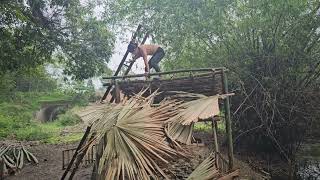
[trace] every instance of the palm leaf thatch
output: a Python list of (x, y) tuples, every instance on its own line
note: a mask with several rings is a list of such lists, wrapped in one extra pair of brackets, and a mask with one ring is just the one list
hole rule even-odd
[(179, 113), (175, 116), (169, 119), (168, 122), (173, 122), (178, 123), (182, 125), (189, 125), (196, 122), (200, 119), (207, 119), (214, 116), (219, 114), (219, 109), (218, 100), (220, 97), (220, 95), (217, 95), (213, 96), (208, 96), (210, 97), (205, 96), (193, 101), (182, 103), (180, 106)]
[[(178, 102), (172, 101), (168, 101), (161, 103), (161, 105), (157, 107), (151, 107), (150, 105), (153, 99), (157, 95), (155, 93), (146, 98), (141, 97), (142, 92), (127, 101), (117, 105), (105, 105), (105, 110), (98, 110), (103, 113), (97, 115), (96, 118), (92, 117), (91, 118), (93, 122), (92, 133), (96, 142), (98, 142), (106, 135), (106, 145), (99, 163), (98, 174), (105, 179), (156, 179), (160, 174), (167, 179), (165, 173), (161, 170), (160, 165), (169, 163), (169, 160), (178, 156), (185, 156), (182, 153), (175, 150), (165, 141), (166, 137), (164, 130), (164, 123), (171, 117), (175, 116), (177, 113)], [(88, 116), (88, 114), (83, 113), (83, 115)], [(93, 144), (92, 140), (90, 143)]]
[[(171, 117), (167, 122), (166, 130), (171, 139), (188, 145), (191, 144), (192, 135), (193, 129), (193, 124), (200, 119), (207, 119), (214, 116), (219, 114), (220, 110), (219, 111), (218, 99), (223, 96), (218, 95), (209, 97), (202, 95), (198, 95), (192, 94), (191, 97), (197, 97), (198, 99), (180, 104), (179, 107), (179, 113), (175, 116)], [(190, 95), (183, 93), (185, 94), (177, 95), (179, 97), (184, 96), (188, 96)]]
[(220, 175), (219, 171), (215, 164), (215, 153), (211, 153), (208, 158), (207, 158), (191, 173), (187, 179), (188, 180), (209, 180), (214, 179), (219, 177)]

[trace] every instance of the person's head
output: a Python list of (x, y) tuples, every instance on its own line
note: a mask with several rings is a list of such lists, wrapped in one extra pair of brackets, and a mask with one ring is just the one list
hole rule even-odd
[(138, 46), (139, 45), (135, 42), (133, 42), (131, 41), (128, 46), (128, 48), (127, 48), (130, 53), (133, 53), (136, 49)]

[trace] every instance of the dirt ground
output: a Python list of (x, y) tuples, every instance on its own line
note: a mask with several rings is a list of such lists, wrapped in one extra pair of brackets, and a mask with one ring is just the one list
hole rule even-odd
[[(76, 144), (57, 144), (59, 145), (40, 144), (34, 143), (36, 144), (31, 144), (28, 148), (37, 158), (39, 160), (39, 164), (37, 165), (26, 163), (22, 170), (14, 175), (8, 176), (4, 180), (55, 180), (60, 179), (63, 173), (62, 166), (62, 150), (75, 147), (78, 145)], [(81, 167), (77, 172), (74, 178), (76, 180), (86, 180), (90, 179), (91, 175), (91, 167)]]
[[(14, 175), (9, 176), (4, 179), (9, 180), (53, 180), (60, 179), (63, 173), (62, 166), (62, 151), (66, 149), (77, 147), (77, 143), (69, 144), (58, 144), (54, 145), (50, 144), (44, 144), (28, 142), (28, 149), (37, 157), (39, 161), (39, 165), (27, 164), (25, 165), (22, 170)], [(193, 145), (187, 147), (188, 151), (192, 153), (192, 158), (188, 159), (180, 159), (172, 161), (165, 172), (169, 175), (170, 179), (186, 179), (191, 172), (204, 160), (211, 151), (213, 143), (210, 133), (205, 133), (201, 132), (194, 134), (197, 139), (201, 139), (202, 143), (206, 146), (200, 145), (199, 146)], [(235, 163), (236, 168), (240, 168), (240, 179), (262, 179), (260, 174), (251, 169), (249, 165), (241, 161), (236, 158)], [(86, 180), (90, 179), (92, 170), (92, 166), (88, 167), (81, 167), (77, 172), (74, 178), (76, 180)], [(222, 152), (226, 150), (221, 149)]]

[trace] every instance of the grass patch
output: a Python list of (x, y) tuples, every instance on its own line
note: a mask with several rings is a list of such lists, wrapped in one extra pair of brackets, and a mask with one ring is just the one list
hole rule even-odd
[(60, 115), (57, 121), (53, 122), (45, 123), (41, 123), (37, 121), (33, 120), (34, 113), (39, 109), (43, 101), (69, 101), (72, 99), (72, 95), (67, 95), (60, 92), (42, 93), (38, 93), (33, 92), (29, 93), (16, 93), (13, 99), (9, 101), (0, 103), (0, 139), (7, 139), (5, 138), (31, 141), (35, 140), (45, 142), (59, 142), (59, 140), (65, 142), (72, 141), (78, 138), (79, 135), (75, 136), (71, 135), (66, 137), (60, 138), (60, 133), (62, 129), (66, 126), (74, 125), (80, 122), (80, 119), (70, 111), (67, 111), (66, 114)]
[(53, 144), (62, 143), (68, 143), (80, 141), (83, 135), (83, 133), (72, 133), (74, 134), (70, 134), (62, 136), (53, 136), (49, 138), (42, 140), (43, 143)]
[(77, 124), (81, 122), (81, 119), (70, 110), (71, 111), (68, 111), (64, 114), (59, 115), (57, 120), (55, 121), (58, 123), (62, 126), (69, 126)]
[[(211, 122), (197, 122), (199, 123), (195, 123), (194, 127), (194, 131), (210, 132), (212, 132), (212, 127)], [(225, 125), (224, 121), (218, 121), (217, 126), (218, 124), (218, 133), (225, 133)]]

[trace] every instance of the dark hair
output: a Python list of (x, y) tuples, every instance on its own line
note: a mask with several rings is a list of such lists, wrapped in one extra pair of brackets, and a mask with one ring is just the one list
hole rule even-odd
[(138, 46), (138, 44), (134, 42), (130, 42), (128, 46), (128, 48), (127, 48), (130, 53), (134, 52), (134, 51)]

